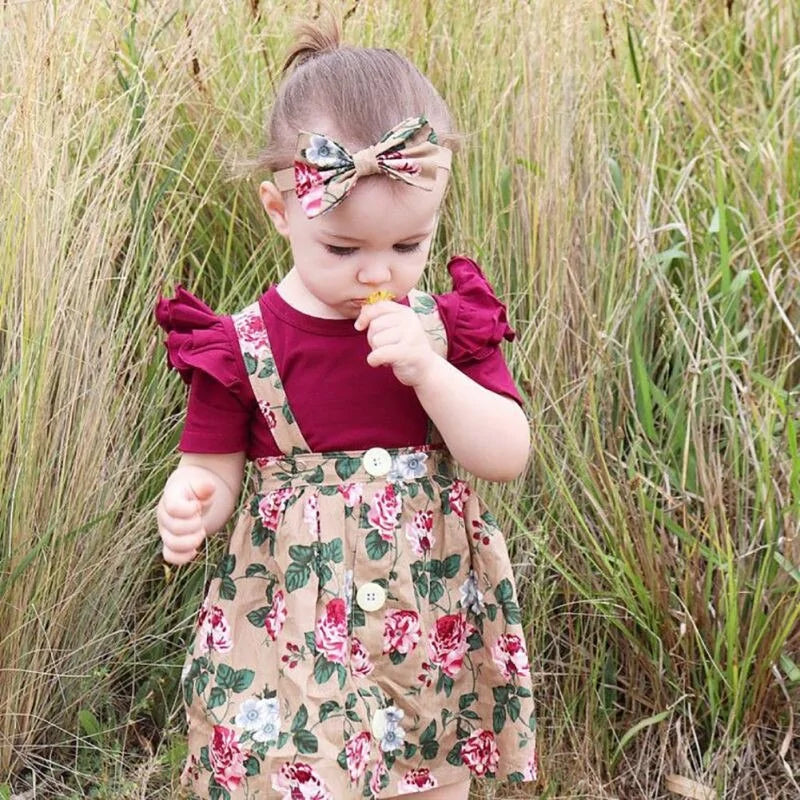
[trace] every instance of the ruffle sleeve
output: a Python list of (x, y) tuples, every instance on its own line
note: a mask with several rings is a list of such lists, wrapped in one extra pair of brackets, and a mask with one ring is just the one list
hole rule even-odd
[(156, 304), (155, 317), (160, 327), (167, 333), (166, 344), (166, 356), (168, 366), (178, 371), (185, 383), (190, 384), (196, 369), (201, 371), (235, 394), (241, 397), (243, 386), (239, 354), (234, 348), (225, 324), (225, 318), (216, 314), (205, 303), (179, 285), (173, 298), (160, 298)]
[(512, 341), (517, 334), (508, 324), (505, 305), (497, 298), (491, 286), (476, 262), (464, 256), (457, 256), (450, 260), (447, 267), (453, 282), (453, 291), (439, 296), (438, 301), (439, 309), (448, 332), (448, 360), (455, 365), (484, 360), (497, 350), (503, 340)]

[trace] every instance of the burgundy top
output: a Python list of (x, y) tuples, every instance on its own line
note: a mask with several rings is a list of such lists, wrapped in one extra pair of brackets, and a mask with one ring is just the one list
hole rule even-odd
[[(354, 320), (314, 318), (289, 306), (273, 285), (258, 299), (275, 360), (291, 408), (306, 441), (313, 452), (416, 446), (427, 442), (427, 416), (412, 389), (398, 382), (390, 367), (372, 368), (365, 359), (370, 351), (365, 331), (355, 331)], [(258, 407), (245, 368), (231, 317), (218, 315), (191, 293), (178, 286), (174, 299), (159, 298), (155, 311), (157, 322), (167, 333), (167, 362), (190, 386), (188, 409), (179, 447), (182, 452), (221, 453), (245, 451), (248, 459), (280, 454)], [(513, 340), (516, 335), (506, 322), (506, 308), (496, 297), (475, 261), (457, 256), (448, 263), (454, 291), (434, 296), (448, 337), (448, 361), (479, 384), (522, 403), (499, 346), (502, 339)]]

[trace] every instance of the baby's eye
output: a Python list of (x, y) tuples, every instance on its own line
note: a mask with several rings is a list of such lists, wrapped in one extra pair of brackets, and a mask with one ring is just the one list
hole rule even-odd
[(414, 252), (418, 250), (420, 246), (420, 241), (415, 243), (411, 243), (395, 244), (394, 247), (395, 251), (401, 253), (409, 253)]
[(352, 254), (358, 249), (354, 247), (348, 247), (332, 245), (325, 245), (327, 251), (334, 255), (341, 256), (346, 256)]

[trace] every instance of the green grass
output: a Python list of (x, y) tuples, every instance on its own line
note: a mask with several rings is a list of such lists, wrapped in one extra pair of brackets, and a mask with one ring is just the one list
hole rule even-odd
[[(397, 47), (420, 66), (448, 99), (465, 136), (425, 285), (446, 290), (443, 262), (450, 252), (467, 252), (479, 259), (505, 301), (519, 335), (508, 359), (528, 401), (534, 443), (528, 473), (512, 485), (483, 487), (506, 529), (515, 559), (536, 678), (542, 751), (541, 797), (667, 798), (670, 774), (699, 782), (725, 798), (797, 798), (800, 752), (794, 732), (800, 705), (800, 200), (800, 14), (792, 2), (636, 2), (362, 2), (336, 3), (350, 43)], [(0, 799), (35, 783), (40, 796), (79, 798), (175, 796), (182, 749), (177, 683), (190, 622), (220, 540), (204, 562), (166, 578), (159, 557), (153, 509), (175, 460), (185, 397), (179, 381), (167, 372), (152, 305), (179, 281), (224, 313), (244, 306), (289, 265), (282, 240), (270, 234), (254, 190), (261, 175), (232, 179), (235, 162), (257, 154), (277, 72), (297, 13), (314, 13), (317, 3), (237, 2), (170, 4), (68, 1), (0, 5), (0, 553)]]

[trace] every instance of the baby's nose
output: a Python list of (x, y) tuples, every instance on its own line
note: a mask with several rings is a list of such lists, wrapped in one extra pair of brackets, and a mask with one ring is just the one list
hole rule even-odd
[(386, 261), (379, 259), (366, 261), (359, 265), (358, 279), (362, 284), (371, 285), (376, 285), (388, 282), (391, 277), (391, 269), (389, 265)]

